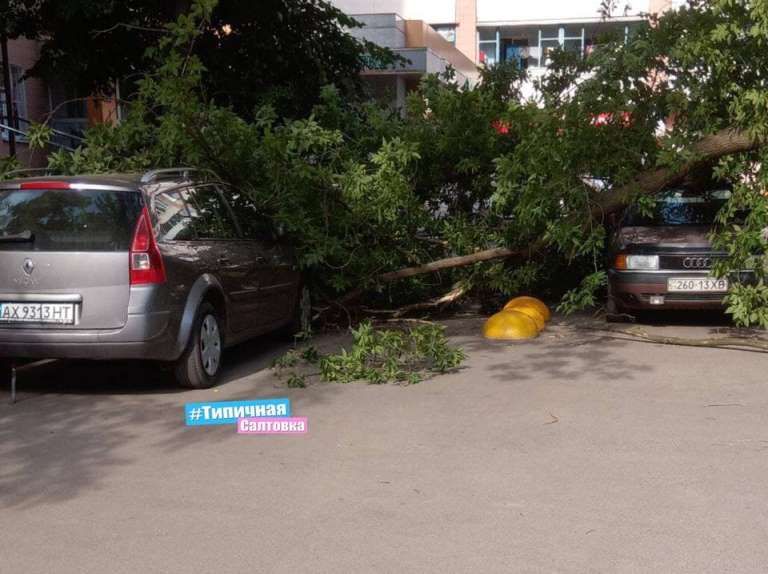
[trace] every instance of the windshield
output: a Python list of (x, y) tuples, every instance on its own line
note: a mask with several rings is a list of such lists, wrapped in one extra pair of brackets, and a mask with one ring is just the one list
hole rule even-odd
[(650, 213), (644, 213), (636, 206), (628, 211), (626, 225), (631, 226), (637, 226), (712, 225), (718, 212), (731, 196), (731, 190), (725, 187), (705, 191), (693, 190), (686, 188), (671, 189), (657, 196), (651, 208)]
[(0, 190), (0, 250), (69, 251), (127, 251), (141, 206), (141, 195), (137, 192), (124, 192), (89, 190), (36, 189), (32, 190)]

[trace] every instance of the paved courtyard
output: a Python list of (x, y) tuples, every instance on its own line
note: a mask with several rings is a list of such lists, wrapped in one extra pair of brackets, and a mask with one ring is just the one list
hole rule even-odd
[[(0, 573), (38, 573), (395, 572), (589, 572), (760, 573), (768, 571), (768, 357), (760, 353), (649, 344), (553, 325), (533, 343), (490, 343), (478, 337), (481, 319), (449, 321), (449, 333), (470, 355), (464, 369), (411, 387), (315, 384), (305, 389), (285, 389), (266, 367), (286, 346), (266, 337), (230, 351), (224, 385), (210, 391), (180, 392), (152, 367), (50, 363), (21, 370), (19, 403), (9, 406), (7, 388), (0, 392)], [(248, 399), (289, 396), (295, 415), (309, 417), (308, 436), (238, 436), (231, 427), (184, 427), (183, 406), (186, 402)], [(674, 327), (654, 325), (653, 332), (703, 336), (714, 329), (706, 325)]]

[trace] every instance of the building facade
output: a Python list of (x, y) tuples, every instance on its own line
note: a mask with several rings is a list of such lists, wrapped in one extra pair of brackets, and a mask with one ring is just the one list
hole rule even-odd
[(635, 0), (625, 6), (620, 0), (610, 19), (606, 20), (600, 12), (600, 0), (539, 0), (535, 2), (518, 2), (506, 0), (332, 0), (333, 4), (367, 26), (355, 33), (390, 48), (401, 48), (387, 36), (377, 36), (367, 24), (382, 18), (399, 21), (415, 20), (423, 22), (473, 65), (475, 71), (462, 67), (462, 76), (473, 80), (477, 76), (476, 67), (512, 60), (535, 78), (546, 71), (549, 52), (557, 48), (586, 54), (605, 33), (627, 37), (647, 20), (647, 14), (660, 13), (681, 4), (685, 0)]
[(354, 18), (364, 26), (349, 30), (351, 35), (391, 49), (395, 54), (403, 58), (403, 63), (392, 67), (377, 66), (374, 62), (362, 75), (376, 99), (393, 102), (396, 107), (402, 107), (406, 93), (416, 87), (421, 77), (427, 74), (439, 74), (445, 72), (449, 66), (455, 71), (455, 80), (462, 84), (466, 81), (473, 81), (476, 75), (476, 64), (459, 50), (432, 26), (419, 19), (405, 19), (395, 12), (374, 14), (356, 14)]

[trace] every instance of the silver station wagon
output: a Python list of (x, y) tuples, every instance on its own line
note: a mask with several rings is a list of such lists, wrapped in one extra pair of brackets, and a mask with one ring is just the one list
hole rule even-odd
[(309, 297), (289, 248), (279, 241), (270, 221), (262, 215), (246, 194), (192, 169), (154, 170), (145, 174), (22, 178), (0, 182), (0, 375), (8, 377), (14, 361), (45, 358), (110, 359), (137, 359), (163, 361), (173, 365), (177, 381), (184, 387), (203, 388), (214, 385), (221, 368), (223, 348), (275, 329), (297, 331), (307, 328), (310, 315)]

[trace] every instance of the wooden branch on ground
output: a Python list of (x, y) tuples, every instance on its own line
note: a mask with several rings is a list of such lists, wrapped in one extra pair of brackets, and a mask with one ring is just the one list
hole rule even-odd
[(460, 284), (456, 284), (449, 292), (437, 298), (428, 301), (416, 303), (404, 306), (400, 308), (391, 310), (382, 310), (363, 308), (364, 311), (375, 314), (387, 315), (391, 315), (393, 319), (398, 319), (408, 314), (416, 311), (434, 309), (451, 303), (456, 301), (466, 294), (468, 290), (467, 286)]
[(578, 326), (577, 330), (587, 330), (624, 335), (641, 342), (681, 346), (716, 348), (768, 353), (768, 340), (757, 338), (729, 337), (715, 337), (699, 339), (667, 336), (650, 335), (646, 332), (636, 328), (620, 328), (593, 326)]
[(399, 318), (407, 314), (417, 311), (431, 309), (447, 305), (458, 300), (466, 294), (468, 290), (468, 286), (461, 284), (456, 284), (449, 292), (440, 297), (430, 301), (417, 303), (405, 306), (399, 309), (394, 313), (393, 318)]

